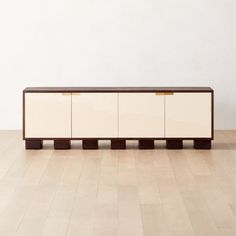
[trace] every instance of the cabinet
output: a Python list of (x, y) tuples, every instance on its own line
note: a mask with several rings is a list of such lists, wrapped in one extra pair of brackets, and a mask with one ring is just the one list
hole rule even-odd
[(41, 148), (43, 140), (54, 140), (54, 148), (59, 149), (70, 148), (70, 140), (82, 140), (83, 148), (98, 148), (98, 139), (111, 140), (111, 148), (125, 148), (126, 140), (138, 139), (140, 148), (154, 148), (154, 140), (166, 140), (167, 148), (183, 148), (183, 140), (194, 140), (194, 148), (210, 148), (213, 138), (214, 114), (213, 89), (206, 87), (179, 87), (175, 88), (157, 87), (101, 87), (93, 88), (87, 87), (39, 88), (36, 87), (32, 88), (26, 88), (23, 92), (23, 139), (25, 140), (27, 149), (36, 148)]
[(148, 138), (157, 137), (164, 138), (164, 96), (159, 96), (155, 93), (120, 93), (119, 96), (119, 137), (123, 137), (134, 138), (139, 137)]
[(114, 137), (118, 137), (118, 109), (117, 104), (118, 102), (117, 93), (72, 93), (72, 138), (91, 138), (98, 137), (96, 138)]
[(165, 95), (165, 138), (188, 138), (199, 137), (206, 138), (211, 137), (211, 93), (175, 93), (171, 95)]
[(71, 138), (71, 97), (66, 94), (62, 93), (25, 93), (25, 107), (24, 111), (25, 127), (24, 126), (25, 137), (30, 138), (39, 138), (43, 139), (48, 138)]

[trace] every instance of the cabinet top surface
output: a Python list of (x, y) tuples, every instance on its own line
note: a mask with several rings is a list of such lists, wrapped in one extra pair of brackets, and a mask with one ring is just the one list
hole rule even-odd
[(28, 87), (24, 89), (24, 92), (39, 92), (37, 93), (44, 92), (212, 92), (213, 90), (212, 88), (208, 87)]

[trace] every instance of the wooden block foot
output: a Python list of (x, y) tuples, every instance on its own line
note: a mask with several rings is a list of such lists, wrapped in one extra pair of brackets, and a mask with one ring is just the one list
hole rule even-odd
[(140, 139), (139, 142), (139, 149), (154, 149), (154, 140), (152, 139)]
[(194, 148), (197, 149), (211, 149), (211, 139), (201, 139), (197, 140), (198, 139), (194, 140)]
[(183, 147), (183, 140), (175, 139), (171, 140), (166, 140), (166, 148), (169, 149), (182, 149)]
[(111, 142), (111, 149), (126, 149), (126, 140), (124, 139), (112, 139)]
[(41, 149), (42, 147), (42, 140), (25, 140), (25, 149)]
[(54, 140), (54, 149), (70, 149), (71, 145), (70, 140)]
[(83, 140), (82, 143), (82, 148), (85, 149), (98, 149), (98, 140), (96, 139), (93, 139), (89, 140)]

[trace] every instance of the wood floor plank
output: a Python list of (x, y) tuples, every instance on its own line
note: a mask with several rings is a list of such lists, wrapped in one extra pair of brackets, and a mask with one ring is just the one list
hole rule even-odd
[(22, 220), (17, 231), (17, 235), (41, 235), (43, 231), (46, 220), (48, 216), (51, 205), (57, 190), (67, 162), (66, 153), (65, 151), (53, 151), (52, 155), (46, 167), (38, 184), (31, 203)]
[[(235, 188), (236, 172), (232, 174), (232, 171), (228, 171), (226, 167), (225, 169), (225, 164), (222, 164), (222, 162), (215, 158), (215, 153), (211, 152), (213, 153), (206, 153), (205, 156), (202, 152), (200, 157), (199, 155), (199, 158), (203, 159), (206, 163), (212, 174), (210, 177), (204, 176), (199, 176), (198, 180), (199, 184), (205, 185), (205, 188), (210, 188), (214, 187), (220, 189), (221, 191), (228, 200), (228, 204), (232, 205), (235, 203), (236, 195)], [(229, 158), (229, 155), (225, 155), (221, 157), (224, 158)]]
[[(22, 140), (21, 139), (19, 136), (18, 131), (17, 133), (11, 141), (6, 147), (5, 149), (3, 148), (1, 153), (0, 154), (0, 179), (4, 177), (8, 171), (16, 161), (21, 162), (25, 160), (23, 159), (18, 159), (19, 155), (25, 156), (25, 152)], [(12, 148), (13, 147), (15, 148)]]
[[(37, 184), (41, 177), (42, 173), (46, 166), (48, 161), (48, 156), (50, 156), (50, 152), (47, 152), (47, 159), (45, 159), (42, 153), (31, 152), (26, 154), (29, 159), (25, 162), (30, 166), (26, 169), (26, 173), (14, 178), (15, 182), (8, 182), (8, 185), (6, 185), (5, 193), (0, 197), (4, 196), (5, 198), (1, 200), (1, 206), (0, 229), (1, 235), (6, 235), (15, 234), (24, 215), (28, 208), (36, 189)], [(8, 173), (5, 178), (10, 179), (11, 177)], [(22, 156), (18, 156), (19, 159), (23, 158)], [(1, 184), (0, 187), (5, 186)], [(36, 167), (37, 171), (34, 171)], [(31, 162), (31, 165), (28, 164)]]
[(115, 203), (102, 203), (96, 204), (95, 211), (95, 219), (96, 219), (94, 223), (93, 234), (95, 236), (109, 236), (111, 235), (118, 236), (118, 207), (117, 202)]
[(74, 200), (72, 213), (70, 218), (69, 227), (68, 225), (67, 235), (76, 235), (74, 236), (81, 235), (93, 235), (94, 222), (95, 218), (96, 197), (97, 193), (97, 188), (98, 188), (96, 184), (92, 185), (84, 185), (80, 184)]
[(166, 220), (164, 216), (163, 208), (161, 204), (141, 204), (142, 217), (143, 227), (143, 235), (146, 236), (154, 236), (158, 235), (163, 236), (167, 236), (171, 235), (167, 226), (167, 224)]
[(143, 235), (143, 231), (142, 218), (140, 203), (139, 204), (138, 190), (136, 186), (119, 186), (118, 201), (118, 234), (119, 236), (128, 235), (134, 235), (139, 236)]
[[(169, 230), (169, 235), (194, 235), (192, 227), (191, 222), (187, 213), (187, 210), (185, 206), (177, 184), (175, 177), (167, 152), (162, 152), (162, 155), (160, 167), (163, 166), (165, 171), (163, 175), (157, 175), (157, 183), (160, 194), (163, 210), (164, 215), (166, 222), (166, 226)], [(184, 175), (189, 172), (187, 169), (179, 164), (179, 167)], [(169, 150), (168, 153), (173, 153), (178, 152), (181, 150), (175, 151)], [(178, 163), (181, 161), (177, 159)], [(158, 162), (157, 165), (158, 167)]]
[[(201, 176), (209, 176), (210, 172), (202, 162), (201, 159), (198, 164), (197, 162), (192, 160), (195, 156), (198, 157), (200, 156), (196, 153), (189, 153), (188, 151), (181, 150), (183, 151), (176, 153), (171, 151), (169, 154), (170, 161), (174, 172), (178, 187), (184, 203), (189, 218), (195, 235), (220, 235), (214, 220), (213, 219), (207, 205), (207, 203), (198, 184), (196, 177)], [(192, 166), (192, 161), (196, 163), (196, 168)], [(189, 159), (189, 154), (192, 154), (193, 157)]]
[[(22, 133), (18, 131), (10, 131), (4, 130), (3, 132), (1, 129), (0, 134), (0, 138), (1, 142), (0, 149), (0, 161), (3, 157), (4, 160), (4, 152), (8, 151), (11, 147), (15, 146), (15, 143), (19, 142), (19, 140), (21, 140), (20, 134)], [(22, 142), (23, 144), (23, 141)]]
[(83, 156), (78, 152), (70, 150), (66, 156), (68, 159), (65, 169), (56, 193), (51, 205), (48, 216), (47, 217), (42, 235), (64, 235), (66, 234), (70, 218), (73, 206), (73, 203), (79, 182), (80, 175), (82, 167), (83, 160)]
[(97, 200), (98, 192), (98, 188), (101, 172), (101, 167), (103, 152), (91, 150), (83, 150), (84, 159), (79, 180), (79, 183), (73, 203), (73, 207), (71, 215), (69, 224), (67, 230), (67, 235), (94, 235), (94, 229), (96, 213), (95, 209), (96, 209)]

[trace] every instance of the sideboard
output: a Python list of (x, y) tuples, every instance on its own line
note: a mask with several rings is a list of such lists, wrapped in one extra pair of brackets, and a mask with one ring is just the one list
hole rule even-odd
[(138, 140), (140, 149), (149, 149), (154, 148), (154, 140), (166, 140), (166, 148), (173, 149), (178, 149), (183, 148), (183, 140), (193, 140), (193, 147), (197, 149), (210, 149), (214, 134), (214, 92), (212, 88), (206, 87), (28, 87), (23, 90), (23, 137), (26, 149), (39, 149), (43, 147), (43, 140), (54, 140), (54, 149), (68, 149), (71, 145), (71, 140), (82, 140), (82, 147), (85, 149), (94, 149), (98, 148), (98, 140), (111, 140), (111, 149), (126, 149), (126, 140)]

